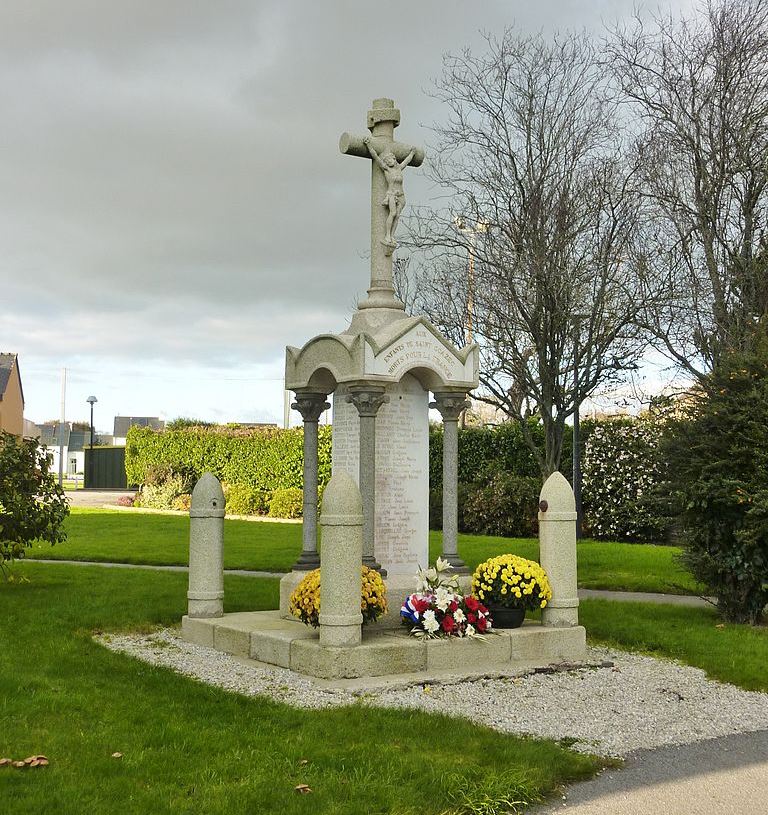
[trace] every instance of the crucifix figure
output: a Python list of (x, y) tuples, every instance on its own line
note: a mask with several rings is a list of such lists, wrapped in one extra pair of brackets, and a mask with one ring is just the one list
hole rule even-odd
[(385, 236), (382, 240), (386, 253), (391, 254), (397, 246), (394, 236), (400, 216), (405, 204), (405, 196), (403, 186), (403, 170), (412, 161), (415, 151), (415, 147), (402, 162), (398, 163), (394, 154), (388, 149), (381, 157), (376, 151), (370, 136), (366, 136), (363, 140), (374, 160), (379, 166), (384, 174), (387, 186), (385, 198), (380, 202), (390, 210), (386, 222)]
[(400, 111), (394, 107), (393, 99), (374, 99), (367, 122), (371, 135), (359, 136), (343, 133), (340, 140), (340, 151), (344, 154), (370, 159), (372, 168), (371, 197), (371, 282), (368, 299), (360, 304), (359, 308), (394, 308), (402, 310), (403, 306), (395, 297), (392, 282), (392, 254), (397, 245), (394, 236), (405, 202), (403, 186), (403, 172), (406, 166), (419, 167), (424, 159), (424, 150), (393, 140), (394, 129), (400, 122)]

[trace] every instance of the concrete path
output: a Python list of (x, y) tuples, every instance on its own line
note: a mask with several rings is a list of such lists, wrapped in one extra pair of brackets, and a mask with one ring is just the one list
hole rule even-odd
[(631, 755), (622, 769), (606, 771), (594, 779), (571, 786), (560, 801), (530, 811), (539, 815), (564, 812), (568, 815), (707, 815), (760, 815), (768, 811), (768, 730), (752, 733), (745, 733), (679, 746), (639, 751)]
[(66, 496), (71, 506), (80, 507), (100, 508), (107, 504), (116, 504), (119, 497), (126, 496), (134, 496), (137, 490), (89, 490), (81, 489), (66, 492)]
[[(182, 565), (134, 564), (126, 563), (51, 559), (33, 558), (28, 558), (27, 562), (84, 566), (95, 566), (109, 568), (167, 571), (174, 572), (187, 572), (189, 567)], [(255, 570), (233, 569), (224, 569), (224, 574), (251, 577), (259, 577), (280, 578), (284, 576), (285, 572), (276, 572)]]
[(604, 590), (579, 589), (578, 594), (580, 599), (598, 598), (621, 602), (643, 602), (694, 607), (712, 607), (716, 605), (714, 598), (706, 598), (688, 595), (680, 595), (657, 593), (632, 592)]

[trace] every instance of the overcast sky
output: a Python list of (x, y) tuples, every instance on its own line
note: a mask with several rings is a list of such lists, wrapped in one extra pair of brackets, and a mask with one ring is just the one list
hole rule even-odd
[[(427, 94), (445, 53), (483, 45), (479, 30), (579, 28), (596, 29), (632, 12), (635, 0), (420, 0), (391, 0), (387, 4), (344, 1), (130, 0), (120, 3), (98, 0), (4, 0), (0, 8), (0, 326), (0, 351), (19, 353), (28, 418), (39, 422), (59, 415), (61, 369), (68, 368), (67, 419), (86, 419), (88, 395), (97, 395), (96, 427), (109, 431), (114, 415), (196, 416), (217, 421), (281, 421), (284, 346), (301, 345), (314, 334), (345, 329), (355, 298), (366, 290), (368, 279), (369, 173), (363, 161), (339, 154), (337, 144), (341, 131), (365, 132), (365, 115), (374, 97), (391, 96), (402, 111), (399, 140), (428, 145), (428, 125), (446, 114)], [(408, 200), (423, 203), (434, 193), (414, 170), (408, 174)], [(672, 8), (690, 7), (690, 0), (672, 0)]]

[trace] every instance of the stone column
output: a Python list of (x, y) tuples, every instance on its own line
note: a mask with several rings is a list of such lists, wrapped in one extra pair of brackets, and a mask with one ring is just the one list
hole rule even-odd
[(359, 416), (359, 487), (362, 498), (363, 516), (363, 546), (362, 563), (381, 572), (383, 577), (387, 575), (375, 558), (374, 550), (375, 530), (375, 497), (376, 463), (375, 456), (376, 446), (375, 425), (376, 415), (381, 405), (388, 401), (383, 385), (351, 386), (347, 400), (356, 406)]
[(317, 551), (318, 462), (318, 422), (321, 414), (331, 406), (325, 401), (327, 394), (320, 392), (296, 391), (296, 401), (290, 406), (302, 415), (304, 424), (303, 449), (303, 524), (302, 553), (292, 568), (300, 571), (318, 569), (320, 562)]
[(540, 561), (548, 576), (553, 596), (542, 614), (542, 623), (547, 626), (568, 627), (578, 625), (577, 562), (576, 522), (577, 516), (573, 490), (561, 472), (555, 472), (546, 481), (540, 494), (539, 515)]
[(442, 491), (443, 535), (442, 557), (450, 563), (457, 574), (468, 574), (469, 570), (458, 554), (458, 420), (462, 412), (470, 406), (465, 393), (435, 392), (435, 401), (429, 406), (440, 411), (444, 426), (443, 451), (443, 487)]
[(210, 473), (204, 473), (195, 486), (192, 493), (190, 515), (190, 544), (188, 584), (188, 618), (213, 618), (222, 616), (224, 591), (223, 576), (223, 522), (225, 511), (224, 495), (218, 479)]
[(348, 647), (359, 645), (361, 641), (361, 629), (363, 618), (361, 612), (361, 562), (363, 547), (363, 520), (361, 495), (353, 479), (346, 473), (342, 472), (333, 476), (325, 489), (320, 520), (323, 532), (321, 559), (321, 610), (319, 616), (321, 646)]

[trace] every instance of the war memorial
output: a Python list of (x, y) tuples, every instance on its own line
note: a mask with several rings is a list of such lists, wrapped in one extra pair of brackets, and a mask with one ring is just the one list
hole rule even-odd
[[(286, 388), (296, 393), (293, 408), (302, 415), (304, 431), (304, 516), (302, 553), (292, 571), (281, 579), (279, 611), (223, 613), (223, 533), (224, 497), (217, 479), (206, 473), (192, 495), (189, 609), (181, 624), (185, 639), (261, 663), (276, 665), (322, 680), (343, 681), (382, 677), (422, 680), (446, 676), (506, 675), (559, 662), (577, 662), (585, 657), (585, 631), (578, 623), (574, 494), (565, 478), (557, 472), (546, 481), (539, 500), (540, 560), (549, 577), (553, 596), (538, 621), (527, 621), (519, 629), (495, 629), (484, 638), (417, 639), (401, 626), (400, 605), (414, 589), (415, 574), (429, 563), (428, 463), (429, 409), (437, 409), (443, 421), (443, 559), (451, 564), (464, 593), (469, 593), (470, 575), (457, 550), (458, 421), (471, 391), (478, 386), (478, 348), (473, 343), (457, 349), (422, 316), (410, 316), (395, 295), (392, 272), (398, 222), (405, 206), (404, 177), (424, 161), (424, 150), (393, 138), (401, 116), (392, 99), (375, 99), (368, 113), (366, 135), (341, 134), (340, 153), (369, 161), (371, 172), (370, 285), (345, 331), (313, 337), (302, 346), (286, 348)], [(289, 611), (290, 595), (308, 571), (321, 567), (322, 601), (318, 631), (301, 624)], [(360, 608), (361, 562), (385, 577), (389, 610), (384, 617), (364, 627)], [(330, 400), (333, 404), (333, 472), (318, 513), (317, 439), (319, 418)]]

